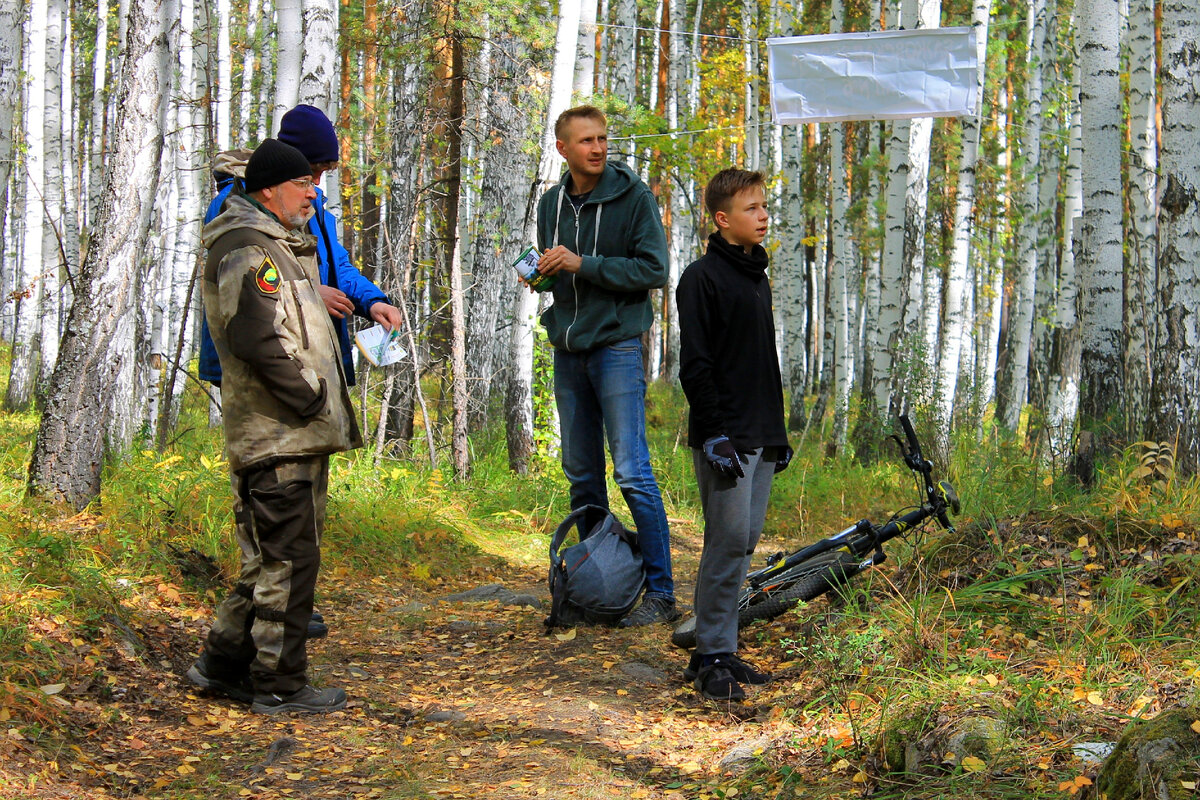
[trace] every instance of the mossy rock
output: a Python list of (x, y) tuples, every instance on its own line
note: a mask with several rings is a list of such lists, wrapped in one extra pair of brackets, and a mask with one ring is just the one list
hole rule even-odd
[(977, 757), (992, 766), (1002, 762), (1012, 749), (1009, 728), (1001, 719), (985, 714), (974, 714), (950, 719), (944, 713), (934, 720), (927, 707), (915, 706), (905, 709), (905, 713), (893, 714), (880, 735), (879, 749), (890, 771), (915, 773), (923, 767), (948, 763), (958, 763), (968, 756)]
[(1121, 737), (1111, 755), (1105, 761), (1096, 780), (1097, 798), (1105, 800), (1194, 800), (1200, 777), (1200, 733), (1196, 724), (1200, 717), (1200, 710), (1183, 708), (1164, 711), (1153, 719), (1132, 724)]

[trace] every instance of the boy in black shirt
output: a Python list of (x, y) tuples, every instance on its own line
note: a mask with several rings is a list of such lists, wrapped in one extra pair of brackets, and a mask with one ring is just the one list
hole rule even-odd
[(730, 168), (715, 175), (705, 189), (705, 203), (718, 229), (709, 238), (707, 254), (684, 270), (677, 291), (681, 331), (681, 382), (690, 405), (688, 433), (705, 521), (703, 547), (695, 595), (697, 645), (684, 675), (705, 698), (741, 701), (745, 696), (741, 683), (764, 684), (771, 678), (737, 657), (737, 598), (763, 527), (773, 475), (785, 469), (792, 455), (785, 430), (782, 383), (776, 349), (770, 287), (766, 274), (769, 258), (761, 245), (768, 226), (763, 173)]

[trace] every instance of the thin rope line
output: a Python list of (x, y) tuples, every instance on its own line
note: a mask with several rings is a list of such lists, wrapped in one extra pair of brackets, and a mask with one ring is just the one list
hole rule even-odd
[(650, 27), (634, 26), (609, 23), (595, 23), (590, 27), (629, 30), (652, 33), (665, 33), (682, 36), (688, 36), (704, 38), (711, 38), (731, 41), (761, 43), (766, 43), (768, 39), (715, 34)]

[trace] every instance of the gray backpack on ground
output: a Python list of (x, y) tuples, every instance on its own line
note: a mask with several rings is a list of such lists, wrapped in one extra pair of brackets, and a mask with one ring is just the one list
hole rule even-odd
[[(551, 595), (551, 612), (545, 623), (548, 629), (586, 624), (614, 625), (634, 607), (644, 587), (645, 575), (636, 532), (628, 530), (605, 508), (589, 505), (575, 510), (558, 526), (550, 545), (549, 587)], [(598, 519), (582, 541), (559, 552), (569, 532), (582, 520)]]

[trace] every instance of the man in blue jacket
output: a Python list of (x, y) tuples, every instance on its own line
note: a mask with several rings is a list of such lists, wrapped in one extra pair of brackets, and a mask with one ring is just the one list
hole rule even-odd
[[(321, 110), (309, 105), (300, 104), (286, 113), (281, 121), (278, 139), (300, 150), (309, 161), (318, 197), (312, 203), (315, 212), (307, 224), (306, 230), (316, 237), (321, 285), (318, 290), (334, 322), (348, 385), (354, 385), (353, 351), (346, 318), (352, 313), (382, 324), (390, 329), (402, 326), (403, 319), (398, 309), (389, 303), (386, 295), (354, 267), (347, 252), (337, 239), (335, 218), (325, 208), (325, 195), (318, 185), (323, 174), (336, 168), (340, 156), (338, 139), (331, 122)], [(218, 193), (209, 206), (204, 219), (206, 224), (218, 215), (234, 187), (244, 176), (245, 167), (251, 150), (234, 150), (219, 154), (214, 161), (214, 177), (217, 181)], [(200, 378), (219, 386), (221, 381), (221, 367), (206, 321), (202, 320), (199, 367)]]
[(571, 509), (590, 504), (608, 508), (604, 443), (606, 434), (614, 466), (614, 478), (628, 505), (638, 534), (646, 575), (646, 593), (641, 604), (621, 621), (622, 628), (677, 620), (668, 526), (659, 486), (652, 471), (645, 429), (645, 380), (640, 336), (653, 324), (650, 290), (666, 286), (668, 274), (667, 244), (655, 198), (647, 186), (624, 162), (608, 161), (606, 118), (597, 107), (582, 106), (564, 111), (555, 124), (556, 146), (569, 167), (561, 182), (543, 195), (536, 214), (540, 273), (558, 276), (553, 288), (554, 303), (540, 316), (554, 349), (554, 390), (560, 419), (562, 467), (570, 483)]

